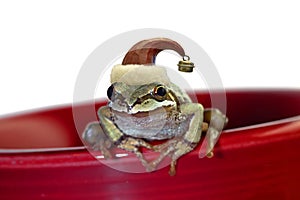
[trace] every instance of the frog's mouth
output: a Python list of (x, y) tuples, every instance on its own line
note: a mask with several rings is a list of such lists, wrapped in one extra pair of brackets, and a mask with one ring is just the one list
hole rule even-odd
[(153, 110), (145, 111), (140, 111), (135, 113), (127, 112), (112, 110), (112, 112), (116, 115), (120, 117), (133, 117), (142, 118), (154, 116), (161, 115), (165, 115), (175, 109), (171, 106), (162, 106), (164, 107), (160, 107)]
[(177, 105), (176, 104), (174, 101), (167, 100), (161, 101), (157, 101), (153, 99), (150, 99), (141, 103), (136, 103), (132, 105), (134, 106), (129, 106), (128, 109), (128, 113), (131, 114), (136, 114), (144, 112), (154, 112), (161, 109), (166, 110), (173, 108)]

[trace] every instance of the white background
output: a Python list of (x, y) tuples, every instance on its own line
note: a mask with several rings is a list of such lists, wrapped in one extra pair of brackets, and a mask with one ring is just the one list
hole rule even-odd
[(72, 102), (75, 81), (78, 73), (83, 63), (90, 53), (103, 42), (120, 33), (141, 28), (160, 28), (172, 30), (181, 33), (198, 43), (208, 54), (215, 64), (226, 88), (265, 87), (300, 88), (300, 79), (298, 71), (300, 67), (300, 6), (297, 1), (172, 1), (153, 0), (149, 1), (40, 1), (0, 1), (0, 115), (27, 110)]

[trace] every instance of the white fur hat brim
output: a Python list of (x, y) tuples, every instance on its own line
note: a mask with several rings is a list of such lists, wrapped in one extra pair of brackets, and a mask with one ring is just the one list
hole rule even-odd
[(118, 65), (114, 66), (111, 72), (111, 83), (118, 82), (122, 82), (129, 85), (137, 85), (148, 84), (154, 82), (158, 82), (164, 84), (166, 84), (170, 82), (170, 81), (167, 75), (166, 69), (162, 67), (154, 65), (143, 65), (133, 64), (130, 64), (126, 65)]

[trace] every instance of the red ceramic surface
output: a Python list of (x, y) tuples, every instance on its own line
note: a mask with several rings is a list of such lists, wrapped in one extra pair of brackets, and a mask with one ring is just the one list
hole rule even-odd
[[(0, 153), (0, 199), (127, 199), (254, 199), (300, 199), (299, 187), (300, 183), (300, 90), (230, 90), (226, 92), (227, 98), (227, 114), (230, 121), (215, 149), (215, 156), (210, 159), (206, 158), (202, 159), (198, 158), (199, 147), (190, 153), (179, 159), (176, 177), (169, 177), (167, 168), (150, 173), (135, 174), (120, 172), (103, 165), (93, 157), (84, 149), (65, 151), (30, 153)], [(0, 119), (0, 149), (5, 150), (23, 148), (32, 148), (77, 147), (82, 146), (74, 124), (71, 104), (63, 107), (53, 108), (4, 118)], [(198, 100), (206, 107), (210, 107), (210, 99), (207, 93), (197, 93)], [(85, 116), (86, 105), (81, 105), (82, 116)], [(105, 102), (99, 102), (96, 107), (102, 106)], [(88, 118), (82, 122), (82, 126), (88, 122)], [(132, 161), (125, 158), (124, 163)]]

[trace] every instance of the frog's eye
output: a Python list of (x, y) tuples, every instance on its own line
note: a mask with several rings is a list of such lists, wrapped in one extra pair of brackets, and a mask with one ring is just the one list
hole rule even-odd
[(111, 98), (113, 94), (114, 90), (114, 86), (112, 85), (108, 88), (107, 92), (107, 96), (111, 101)]
[(163, 99), (167, 93), (166, 89), (161, 85), (157, 86), (156, 86), (153, 91), (154, 97), (159, 100), (163, 100)]

